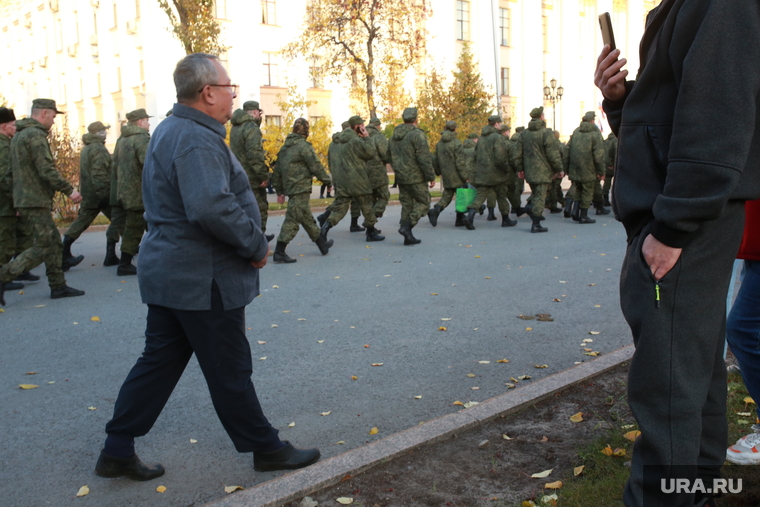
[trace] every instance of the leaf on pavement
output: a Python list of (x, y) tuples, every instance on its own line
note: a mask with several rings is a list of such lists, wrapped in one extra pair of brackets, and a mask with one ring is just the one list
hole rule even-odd
[(616, 448), (613, 453), (614, 456), (619, 457), (625, 457), (626, 455), (626, 450), (621, 448)]
[(501, 359), (496, 361), (498, 363), (509, 363), (510, 361), (506, 359)]
[(447, 327), (443, 326), (441, 326), (437, 329), (440, 331), (447, 331)]
[(479, 361), (479, 364), (490, 364), (490, 361), (485, 361), (486, 360), (482, 361)]
[(264, 341), (259, 341), (257, 342), (259, 345), (263, 345), (267, 343)]
[(538, 369), (543, 369), (548, 368), (548, 365), (544, 364), (545, 365), (535, 365), (535, 368)]
[(481, 258), (481, 256), (480, 255), (476, 255), (475, 258)]
[(523, 314), (519, 315), (516, 317), (522, 320), (534, 320), (535, 318), (534, 316), (530, 316), (522, 315)]
[(465, 409), (475, 406), (479, 404), (479, 402), (471, 401), (469, 402), (468, 402), (463, 405)]
[(610, 445), (609, 444), (599, 452), (607, 456), (612, 456), (614, 452)]
[(82, 488), (81, 486), (76, 495), (78, 497), (82, 497), (88, 495), (90, 491), (88, 486), (86, 485), (82, 486)]
[(87, 410), (93, 411), (97, 410), (97, 407), (91, 406), (87, 407), (89, 409)]
[(167, 489), (165, 486), (161, 485), (156, 488), (156, 491), (160, 493), (164, 493)]
[(278, 325), (276, 324), (272, 324), (271, 327), (274, 328), (278, 328)]
[(365, 348), (370, 348), (370, 345), (369, 344), (365, 344), (364, 347)]
[(546, 483), (544, 487), (546, 489), (561, 489), (563, 484), (562, 481), (557, 481), (550, 483)]
[(453, 402), (452, 405), (456, 405), (463, 406), (464, 404), (460, 401), (456, 400), (458, 401)]
[(379, 433), (379, 429), (377, 427), (374, 427), (369, 431), (369, 435), (374, 435)]
[(371, 363), (371, 366), (383, 366), (384, 363)]
[(516, 387), (516, 385), (512, 383), (506, 383), (505, 385), (509, 388), (507, 389), (512, 389)]
[(196, 444), (199, 442), (195, 439), (192, 439), (191, 437), (190, 442), (192, 444)]
[(90, 320), (94, 322), (100, 322), (100, 318), (97, 316), (93, 316)]
[(535, 473), (530, 476), (533, 478), (545, 478), (549, 476), (552, 473), (553, 469), (549, 469), (539, 473)]
[(358, 380), (358, 377), (354, 375), (352, 375), (351, 378), (353, 380)]
[(318, 340), (317, 343), (320, 344), (324, 343), (326, 341), (324, 340)]
[(465, 376), (472, 378), (476, 377), (476, 375), (471, 373), (469, 373)]
[(245, 489), (241, 486), (237, 485), (232, 485), (234, 486), (226, 486), (224, 489), (227, 494), (229, 494), (237, 490), (241, 490)]
[(576, 423), (582, 422), (583, 421), (582, 412), (578, 412), (569, 418), (571, 422)]
[(587, 352), (583, 354), (585, 355), (595, 357), (599, 356), (600, 354), (601, 353), (597, 351), (593, 351), (591, 352)]
[(440, 294), (436, 293), (430, 293), (431, 296), (437, 296)]
[(441, 318), (441, 321), (450, 321), (453, 319), (451, 318)]
[(471, 390), (478, 390), (481, 388), (477, 387), (471, 387)]
[(637, 430), (633, 431), (631, 431), (624, 434), (624, 438), (625, 438), (631, 441), (635, 441), (638, 436), (641, 435), (641, 431)]
[(553, 298), (553, 302), (561, 302), (562, 300), (558, 298)]
[(512, 440), (513, 438), (508, 436), (507, 434), (504, 434), (502, 435), (503, 439), (508, 440)]
[(755, 402), (753, 398), (748, 396), (743, 399), (743, 400), (745, 404), (755, 404)]
[(306, 319), (304, 318), (298, 318), (298, 321), (306, 321)]
[(354, 500), (353, 498), (345, 497), (340, 497), (336, 499), (337, 502), (343, 505), (350, 505)]
[(422, 399), (422, 395), (417, 395), (419, 396), (414, 396), (414, 399)]
[(278, 289), (281, 288), (277, 285), (273, 285), (272, 288), (274, 289)]
[(282, 313), (290, 313), (290, 310), (284, 310), (286, 311), (282, 311)]
[(336, 442), (336, 445), (341, 445), (345, 444), (345, 441), (340, 441)]
[(576, 477), (580, 475), (583, 471), (585, 467), (586, 466), (578, 466), (573, 469), (573, 473)]
[(528, 375), (522, 375), (517, 378), (520, 380), (525, 380), (532, 379), (532, 377)]
[(589, 334), (594, 335), (598, 335), (601, 333), (598, 331), (589, 331)]
[(259, 360), (262, 361), (267, 359), (267, 356), (263, 356), (265, 357), (260, 357)]
[[(39, 372), (34, 371), (32, 372), (26, 372), (25, 375), (34, 375), (38, 373)], [(745, 399), (746, 401), (746, 398)]]
[(532, 501), (528, 500), (521, 502), (521, 507), (537, 507), (535, 503)]
[(292, 422), (287, 425), (287, 426), (291, 428), (294, 427), (295, 427), (296, 423), (294, 422)]
[(532, 331), (533, 328), (532, 327), (528, 327), (527, 326), (526, 331)]
[(325, 411), (327, 412), (323, 412), (319, 415), (323, 416), (327, 416), (331, 414), (331, 411)]
[(25, 390), (35, 389), (39, 387), (38, 385), (30, 384), (20, 384), (19, 387), (20, 389)]

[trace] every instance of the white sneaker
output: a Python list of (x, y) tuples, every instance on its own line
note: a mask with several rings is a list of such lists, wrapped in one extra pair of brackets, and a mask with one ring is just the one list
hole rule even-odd
[(726, 460), (732, 463), (742, 465), (755, 465), (760, 464), (760, 449), (757, 448), (760, 446), (760, 433), (753, 433), (739, 439), (736, 443), (727, 449)]

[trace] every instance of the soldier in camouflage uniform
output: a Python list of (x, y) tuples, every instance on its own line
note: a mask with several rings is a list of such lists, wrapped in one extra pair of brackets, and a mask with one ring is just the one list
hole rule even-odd
[[(77, 218), (71, 225), (63, 237), (63, 260), (72, 259), (71, 246), (90, 225), (101, 212), (110, 220), (112, 216), (110, 202), (110, 187), (112, 167), (112, 157), (105, 146), (106, 130), (111, 127), (106, 125), (99, 121), (95, 121), (88, 126), (88, 133), (83, 136), (82, 140), (85, 145), (80, 154), (80, 188), (83, 200), (79, 208)], [(116, 225), (112, 221), (106, 233), (107, 243), (106, 256), (103, 262), (104, 266), (118, 265), (119, 259), (115, 252), (115, 248), (120, 236)]]
[(328, 231), (338, 223), (347, 213), (350, 205), (355, 202), (363, 214), (367, 241), (381, 241), (385, 239), (374, 226), (377, 222), (377, 217), (373, 208), (373, 190), (367, 166), (377, 153), (375, 144), (364, 127), (364, 120), (358, 116), (352, 116), (349, 120), (349, 129), (345, 130), (340, 134), (339, 171), (333, 175), (336, 182), (336, 198), (331, 206), (333, 210), (321, 228), (322, 237), (326, 239)]
[[(556, 177), (552, 181), (547, 192), (547, 197), (545, 205), (545, 209), (549, 209), (550, 213), (561, 213), (565, 200), (563, 196), (563, 192), (561, 187), (562, 181), (562, 177)], [(565, 148), (565, 144), (560, 141), (560, 132), (555, 130), (554, 129), (553, 134), (556, 140), (560, 155), (560, 157), (564, 168)]]
[[(333, 140), (328, 148), (328, 162), (334, 187), (336, 179), (334, 175), (334, 171), (341, 171), (341, 162), (340, 149), (343, 142), (340, 134), (350, 128), (349, 122), (346, 121), (341, 124), (341, 133), (333, 133)], [(350, 232), (364, 232), (366, 229), (358, 224), (358, 220), (361, 215), (360, 204), (356, 199), (352, 199), (350, 205), (351, 223), (350, 228)], [(324, 213), (320, 214), (317, 219), (321, 228), (335, 208), (335, 200), (326, 208)], [(333, 188), (336, 196), (337, 198), (337, 189)], [(339, 174), (338, 180), (341, 178)]]
[(517, 222), (509, 219), (509, 203), (507, 199), (507, 183), (510, 170), (509, 155), (509, 149), (501, 132), (502, 120), (500, 116), (494, 115), (488, 118), (488, 125), (484, 126), (477, 144), (475, 154), (476, 169), (472, 181), (477, 190), (476, 198), (468, 207), (468, 214), (466, 220), (466, 227), (471, 230), (475, 229), (473, 222), (475, 213), (486, 200), (490, 193), (495, 193), (500, 212), (502, 216), (502, 227), (514, 226)]
[[(471, 180), (475, 172), (475, 152), (478, 139), (477, 133), (470, 133), (467, 139), (463, 142), (462, 147), (465, 163), (465, 171), (466, 179), (463, 188), (469, 188), (468, 184)], [(466, 214), (462, 212), (457, 212), (455, 223), (455, 227), (466, 226)]]
[[(508, 198), (512, 208), (512, 213), (516, 214), (519, 217), (528, 212), (527, 208), (522, 207), (522, 195), (524, 191), (524, 179), (519, 177), (517, 173), (520, 169), (515, 166), (515, 170), (510, 176), (507, 183), (509, 197)], [(511, 136), (510, 140), (512, 143), (511, 149), (513, 150), (517, 148), (517, 142), (521, 134), (524, 130), (524, 126), (520, 126), (515, 129), (515, 133)]]
[[(230, 148), (241, 164), (248, 175), (250, 185), (253, 192), (256, 197), (261, 217), (261, 226), (262, 232), (266, 232), (268, 213), (267, 187), (269, 180), (269, 171), (265, 163), (265, 158), (260, 127), (262, 111), (257, 101), (248, 101), (243, 104), (243, 108), (235, 111), (231, 120), (232, 127), (230, 133)], [(273, 234), (265, 235), (269, 242), (274, 238)]]
[[(436, 146), (432, 161), (436, 175), (441, 176), (444, 190), (441, 198), (427, 214), (431, 224), (436, 227), (439, 214), (449, 205), (456, 194), (456, 190), (464, 186), (469, 178), (466, 168), (466, 159), (462, 143), (456, 136), (457, 123), (453, 120), (446, 122), (444, 130), (439, 141)], [(461, 221), (464, 214), (457, 212), (457, 221)]]
[(429, 213), (431, 199), (428, 187), (433, 188), (436, 178), (432, 163), (432, 159), (425, 132), (418, 128), (417, 108), (406, 108), (402, 114), (403, 124), (396, 126), (390, 141), (391, 164), (395, 172), (399, 190), (399, 200), (402, 206), (399, 232), (404, 238), (404, 245), (418, 244), (422, 241), (413, 236), (412, 230), (421, 218)]
[[(10, 262), (12, 258), (32, 246), (32, 231), (28, 223), (24, 222), (17, 213), (13, 205), (13, 175), (10, 160), (10, 143), (16, 132), (16, 118), (13, 110), (5, 107), (0, 107), (0, 266)], [(11, 282), (6, 285), (6, 290), (19, 290), (25, 286), (20, 283)], [(24, 278), (28, 281), (37, 281), (39, 277), (28, 272), (21, 275), (16, 279)]]
[(594, 123), (595, 113), (592, 111), (585, 114), (580, 125), (574, 132), (567, 146), (568, 155), (565, 160), (564, 167), (576, 188), (575, 196), (578, 201), (580, 211), (579, 222), (583, 224), (595, 223), (595, 220), (588, 218), (588, 209), (594, 195), (594, 183), (603, 179), (606, 171), (606, 156), (604, 139)]
[(544, 220), (543, 213), (548, 188), (555, 177), (563, 177), (563, 169), (558, 147), (552, 131), (547, 128), (543, 116), (543, 106), (532, 110), (530, 114), (532, 119), (527, 130), (523, 131), (518, 139), (516, 148), (513, 152), (515, 160), (513, 165), (519, 170), (518, 176), (525, 179), (531, 187), (532, 207), (528, 212), (532, 220), (531, 233), (547, 232), (548, 228), (542, 227), (539, 222)]
[(289, 257), (285, 251), (287, 244), (298, 234), (299, 226), (303, 226), (312, 241), (316, 243), (322, 255), (326, 255), (333, 244), (333, 240), (328, 241), (320, 235), (320, 230), (315, 221), (309, 205), (313, 176), (330, 186), (331, 180), (318, 158), (312, 146), (307, 140), (309, 133), (309, 122), (301, 117), (294, 122), (293, 131), (289, 134), (279, 152), (272, 177), (272, 183), (278, 195), (278, 203), (283, 204), (288, 196), (288, 205), (285, 218), (278, 237), (273, 259), (274, 263), (293, 263), (297, 260)]
[(388, 141), (384, 134), (380, 131), (381, 122), (378, 118), (374, 117), (370, 119), (369, 125), (366, 129), (373, 144), (375, 149), (375, 154), (372, 160), (367, 163), (367, 170), (370, 184), (372, 188), (373, 209), (377, 218), (382, 217), (387, 206), (390, 196), (390, 192), (388, 188), (389, 182), (387, 172), (390, 159), (388, 153)]
[(606, 160), (606, 164), (607, 168), (602, 191), (604, 202), (604, 206), (611, 206), (610, 197), (610, 192), (612, 180), (614, 178), (614, 174), (617, 151), (618, 140), (614, 133), (610, 132), (605, 142)]
[(52, 217), (53, 197), (57, 191), (64, 193), (75, 203), (80, 203), (81, 197), (56, 169), (47, 138), (48, 133), (54, 122), (56, 114), (62, 114), (56, 108), (55, 101), (50, 99), (34, 99), (30, 118), (16, 122), (18, 131), (11, 141), (11, 166), (13, 170), (13, 196), (14, 206), (23, 220), (27, 221), (33, 229), (33, 245), (0, 268), (0, 304), (5, 304), (4, 291), (7, 283), (11, 282), (19, 275), (26, 272), (44, 262), (52, 299), (80, 296), (85, 292), (67, 286), (62, 264), (62, 245), (60, 235)]
[(117, 147), (116, 168), (118, 175), (117, 197), (126, 211), (126, 223), (121, 248), (121, 257), (117, 272), (117, 276), (137, 275), (137, 269), (131, 262), (134, 256), (138, 253), (139, 245), (146, 227), (146, 223), (143, 217), (144, 209), (142, 194), (142, 175), (148, 144), (150, 139), (149, 128), (149, 117), (144, 109), (138, 109), (127, 114), (128, 124), (122, 130), (123, 138)]
[(120, 146), (123, 142), (125, 129), (129, 130), (126, 124), (120, 125), (120, 135), (116, 142), (112, 157), (111, 179), (110, 190), (110, 198), (109, 202), (111, 207), (111, 216), (110, 220), (117, 235), (117, 240), (123, 237), (126, 224), (126, 211), (123, 206), (122, 202), (118, 198), (117, 194), (118, 184), (118, 155)]

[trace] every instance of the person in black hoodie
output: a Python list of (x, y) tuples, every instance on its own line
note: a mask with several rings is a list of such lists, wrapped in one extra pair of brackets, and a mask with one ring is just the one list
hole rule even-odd
[[(619, 51), (605, 47), (599, 57), (594, 81), (605, 97), (603, 107), (619, 141), (612, 209), (628, 231), (628, 248), (621, 274), (621, 307), (632, 331), (636, 349), (630, 366), (628, 398), (642, 434), (635, 442), (630, 476), (623, 496), (626, 507), (715, 505), (714, 500), (699, 493), (663, 493), (660, 479), (702, 479), (709, 489), (727, 455), (726, 370), (723, 357), (725, 330), (725, 303), (733, 262), (742, 238), (745, 200), (760, 198), (760, 136), (758, 132), (760, 79), (760, 3), (723, 0), (665, 0), (649, 13), (640, 49), (641, 64), (636, 81), (629, 81)], [(730, 125), (734, 128), (715, 135), (715, 125)]]

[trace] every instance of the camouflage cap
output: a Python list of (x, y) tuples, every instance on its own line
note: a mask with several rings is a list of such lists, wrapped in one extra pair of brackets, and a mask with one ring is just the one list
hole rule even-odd
[(478, 137), (479, 137), (477, 133), (473, 132), (468, 135), (468, 139), (478, 139)]
[(45, 99), (37, 98), (39, 99), (34, 99), (32, 105), (32, 109), (48, 109), (56, 111), (56, 113), (61, 114), (65, 114), (65, 112), (57, 110), (56, 102), (52, 99)]
[(350, 126), (348, 121), (344, 121), (341, 125), (342, 130), (345, 130), (349, 128)]
[(369, 122), (369, 125), (374, 126), (379, 126), (381, 123), (380, 119), (376, 117), (372, 117)]
[(445, 129), (451, 131), (455, 131), (457, 127), (457, 125), (455, 121), (453, 120), (448, 120), (445, 125)]
[(509, 124), (504, 123), (504, 124), (501, 125), (498, 130), (502, 133), (512, 130)]
[(141, 108), (142, 109), (137, 109), (126, 114), (126, 119), (130, 122), (136, 121), (145, 118), (149, 118), (153, 117), (147, 114), (146, 110)]
[(530, 117), (536, 119), (541, 117), (543, 113), (544, 109), (543, 107), (537, 107), (539, 108), (534, 108), (530, 113)]
[(254, 101), (253, 100), (249, 101), (246, 101), (243, 105), (243, 110), (247, 111), (252, 110), (260, 110), (260, 105), (258, 101)]
[(357, 125), (364, 124), (365, 122), (360, 116), (356, 115), (351, 117), (350, 117), (348, 121), (349, 123), (349, 127), (353, 127)]
[(91, 133), (96, 133), (110, 128), (110, 125), (104, 125), (101, 121), (97, 121), (92, 123), (88, 126), (88, 132)]
[(402, 118), (404, 122), (412, 122), (417, 119), (418, 113), (418, 112), (417, 108), (405, 108), (402, 114)]
[(515, 130), (516, 133), (520, 133), (524, 131), (525, 129), (525, 127), (523, 126), (518, 126), (520, 127), (516, 127)]
[(587, 112), (586, 112), (582, 119), (584, 121), (589, 122), (593, 122), (595, 119), (595, 112), (593, 111), (589, 111)]
[(488, 123), (491, 125), (493, 125), (497, 123), (502, 123), (503, 120), (502, 120), (501, 116), (497, 115), (493, 115), (488, 118)]
[(11, 122), (16, 120), (15, 114), (13, 109), (8, 108), (4, 107), (0, 107), (0, 124)]

